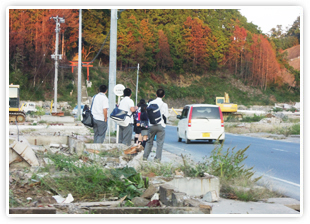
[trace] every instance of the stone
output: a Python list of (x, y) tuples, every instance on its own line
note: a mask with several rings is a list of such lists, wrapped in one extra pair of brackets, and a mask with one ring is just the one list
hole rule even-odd
[(143, 207), (147, 206), (147, 205), (150, 201), (150, 200), (140, 197), (136, 197), (131, 200), (134, 204), (136, 207)]
[(141, 197), (149, 199), (152, 198), (153, 195), (159, 191), (159, 188), (154, 186), (155, 185), (150, 185), (146, 190), (141, 196)]
[(207, 192), (203, 197), (203, 201), (204, 200), (208, 202), (214, 202), (219, 200), (219, 198), (218, 193), (214, 190), (212, 191)]

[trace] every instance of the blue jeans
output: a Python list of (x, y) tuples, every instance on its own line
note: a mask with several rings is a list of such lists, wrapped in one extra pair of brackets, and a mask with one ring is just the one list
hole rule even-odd
[(107, 129), (107, 122), (99, 120), (97, 120), (93, 119), (93, 122), (94, 126), (93, 124), (94, 136), (94, 143), (103, 143), (104, 141)]

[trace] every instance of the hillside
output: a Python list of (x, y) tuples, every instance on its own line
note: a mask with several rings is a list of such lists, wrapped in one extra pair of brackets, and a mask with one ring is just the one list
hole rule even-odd
[[(296, 70), (300, 71), (300, 45), (295, 45), (297, 46), (294, 46), (285, 50), (284, 52), (287, 52), (287, 54), (286, 58), (290, 66), (291, 66)], [(282, 72), (281, 76), (283, 79), (283, 81), (289, 85), (294, 87), (295, 85), (295, 79), (294, 75), (289, 72), (288, 70), (284, 69)]]

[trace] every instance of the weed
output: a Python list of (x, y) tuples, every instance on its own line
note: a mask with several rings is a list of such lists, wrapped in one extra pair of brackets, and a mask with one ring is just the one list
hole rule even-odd
[(42, 120), (38, 121), (38, 123), (46, 123), (46, 121), (45, 120)]
[(282, 112), (283, 110), (283, 108), (275, 107), (271, 110), (274, 112)]
[(263, 115), (256, 115), (255, 113), (253, 117), (251, 117), (247, 116), (242, 118), (242, 122), (257, 122), (266, 117)]
[[(244, 165), (240, 165), (247, 157), (245, 153), (249, 147), (248, 145), (245, 149), (241, 149), (236, 152), (234, 151), (235, 147), (230, 151), (229, 147), (226, 152), (223, 152), (223, 146), (222, 144), (218, 146), (217, 146), (212, 150), (210, 158), (212, 161), (210, 165), (211, 173), (214, 175), (218, 176), (223, 179), (228, 179), (236, 178), (242, 176), (248, 179), (249, 179), (253, 176), (255, 172), (252, 171), (253, 167), (249, 168), (244, 168)], [(254, 182), (258, 181), (261, 177), (254, 179)]]
[(45, 115), (45, 110), (41, 107), (36, 106), (37, 111), (33, 114), (35, 115), (39, 115), (37, 116)]

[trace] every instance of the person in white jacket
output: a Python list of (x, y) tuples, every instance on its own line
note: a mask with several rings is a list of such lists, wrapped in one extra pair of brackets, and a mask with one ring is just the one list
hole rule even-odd
[(162, 99), (165, 95), (165, 91), (162, 89), (158, 89), (156, 93), (157, 97), (156, 99), (151, 101), (149, 105), (153, 104), (157, 104), (160, 110), (160, 112), (162, 117), (161, 121), (157, 124), (150, 124), (148, 138), (144, 151), (143, 160), (147, 160), (152, 149), (155, 135), (156, 135), (157, 147), (156, 151), (156, 155), (154, 159), (155, 161), (159, 162), (161, 161), (162, 153), (163, 146), (165, 137), (165, 129), (167, 121), (169, 115), (168, 108), (168, 104), (164, 103)]

